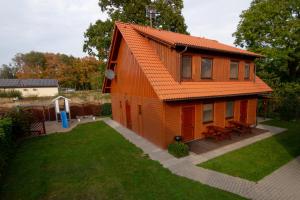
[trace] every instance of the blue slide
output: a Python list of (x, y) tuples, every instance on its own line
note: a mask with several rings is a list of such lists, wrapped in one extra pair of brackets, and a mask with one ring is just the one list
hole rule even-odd
[(65, 111), (61, 111), (60, 114), (61, 114), (62, 128), (69, 128), (68, 120), (67, 117), (67, 113)]

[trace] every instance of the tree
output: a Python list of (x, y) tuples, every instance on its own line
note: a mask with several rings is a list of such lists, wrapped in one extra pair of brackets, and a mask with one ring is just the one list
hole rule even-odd
[(267, 58), (257, 61), (258, 73), (265, 79), (270, 82), (279, 80), (284, 82), (295, 81), (300, 81), (300, 4), (299, 0), (253, 0), (249, 9), (242, 12), (240, 16), (241, 19), (238, 25), (237, 30), (233, 35), (236, 37), (235, 44), (241, 47), (244, 47), (252, 51), (263, 54)]
[(99, 20), (89, 26), (84, 35), (85, 39), (84, 43), (83, 50), (89, 54), (89, 55), (96, 56), (101, 60), (105, 61), (108, 56), (108, 52), (110, 45), (114, 22), (118, 20), (125, 22), (130, 22), (143, 25), (149, 25), (150, 21), (146, 14), (146, 8), (151, 7), (157, 10), (158, 15), (154, 21), (153, 24), (154, 27), (175, 32), (183, 33), (187, 34), (187, 27), (185, 23), (181, 12), (183, 7), (183, 0), (157, 0), (153, 2), (150, 0), (130, 0), (132, 1), (124, 0), (99, 0), (99, 5), (102, 11), (107, 13), (109, 17), (106, 21)]
[(80, 90), (95, 89), (100, 89), (102, 85), (103, 78), (103, 71), (101, 71), (101, 66), (103, 66), (103, 62), (98, 61), (95, 57), (91, 57), (77, 58), (63, 54), (60, 54), (35, 52), (31, 52), (22, 54), (18, 54), (12, 59), (14, 68), (11, 69), (17, 69), (15, 74), (17, 78), (44, 78), (57, 79), (61, 87), (75, 88)]
[(4, 64), (3, 64), (1, 68), (0, 69), (0, 78), (3, 79), (12, 79), (16, 78), (16, 70), (18, 70), (14, 67)]

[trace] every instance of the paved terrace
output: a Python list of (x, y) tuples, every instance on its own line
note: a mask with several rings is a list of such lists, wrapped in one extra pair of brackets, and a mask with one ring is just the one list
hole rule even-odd
[(166, 150), (161, 149), (135, 133), (116, 122), (110, 119), (103, 119), (107, 124), (116, 130), (128, 140), (140, 148), (144, 150), (145, 153), (149, 154), (151, 159), (159, 161), (162, 165), (170, 170), (175, 174), (186, 177), (193, 180), (224, 190), (231, 192), (250, 199), (267, 200), (278, 200), (282, 199), (287, 200), (297, 200), (300, 196), (300, 157), (299, 157), (280, 168), (268, 176), (264, 178), (257, 183), (240, 178), (195, 166), (195, 165), (239, 148), (243, 147), (263, 139), (267, 138), (284, 131), (286, 129), (264, 125), (258, 125), (258, 127), (256, 128), (268, 130), (268, 132), (259, 134), (249, 138), (219, 148), (205, 153), (199, 154), (192, 153), (187, 157), (178, 159), (169, 154)]

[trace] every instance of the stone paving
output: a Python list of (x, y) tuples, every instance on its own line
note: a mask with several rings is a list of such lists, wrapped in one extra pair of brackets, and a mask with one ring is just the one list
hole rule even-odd
[(237, 177), (235, 177), (218, 172), (195, 166), (195, 165), (223, 154), (277, 134), (285, 130), (281, 128), (264, 125), (259, 125), (258, 128), (269, 130), (269, 132), (241, 141), (201, 155), (192, 154), (187, 157), (178, 159), (169, 154), (166, 150), (161, 149), (135, 133), (116, 122), (110, 119), (104, 119), (103, 121), (116, 130), (127, 139), (138, 147), (144, 150), (145, 153), (149, 154), (151, 159), (159, 161), (163, 166), (167, 168), (175, 174), (224, 190), (231, 192), (250, 199), (267, 200), (296, 200), (300, 199), (300, 156), (274, 172), (257, 183)]
[(85, 119), (81, 119), (80, 121), (73, 119), (69, 122), (69, 128), (62, 128), (62, 126), (61, 122), (53, 121), (46, 121), (45, 124), (46, 134), (59, 133), (68, 132), (72, 130), (74, 128), (79, 124), (87, 123), (96, 121), (100, 121), (104, 118), (94, 118), (96, 119), (90, 118), (83, 118)]

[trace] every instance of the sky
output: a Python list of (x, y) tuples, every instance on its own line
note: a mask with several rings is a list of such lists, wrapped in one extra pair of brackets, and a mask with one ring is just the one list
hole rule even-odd
[[(36, 51), (47, 52), (62, 53), (79, 57), (86, 56), (82, 49), (84, 38), (84, 32), (89, 26), (89, 24), (94, 22), (98, 19), (105, 19), (108, 15), (102, 13), (98, 4), (98, 0), (6, 0), (1, 0), (0, 5), (0, 64), (8, 64), (16, 53), (25, 53), (32, 50)], [(191, 35), (199, 36), (217, 40), (220, 42), (232, 45), (234, 40), (231, 33), (235, 32), (239, 20), (239, 16), (243, 10), (249, 8), (251, 0), (184, 0), (184, 4), (183, 15)]]

